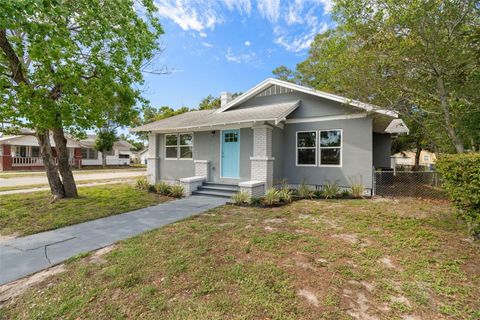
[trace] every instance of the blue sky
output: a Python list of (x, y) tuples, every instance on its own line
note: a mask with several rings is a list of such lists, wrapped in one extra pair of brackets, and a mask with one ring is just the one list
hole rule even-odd
[(316, 34), (324, 31), (332, 25), (329, 13), (332, 5), (331, 0), (298, 0), (290, 1), (270, 0), (254, 1), (246, 0), (200, 1), (178, 0), (155, 0), (159, 16), (165, 31), (162, 41), (164, 50), (155, 63), (156, 68), (164, 66), (172, 71), (167, 75), (145, 74), (144, 96), (151, 101), (152, 106), (168, 105), (175, 109), (182, 106), (197, 107), (200, 100), (210, 94), (217, 96), (222, 91), (238, 92), (245, 91), (264, 79), (273, 75), (271, 71), (282, 64), (292, 68), (305, 58), (310, 44)]

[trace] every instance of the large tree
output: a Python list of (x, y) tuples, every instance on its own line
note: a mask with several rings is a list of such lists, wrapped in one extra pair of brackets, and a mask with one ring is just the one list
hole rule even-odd
[(464, 152), (466, 146), (473, 147), (479, 143), (480, 119), (480, 104), (479, 21), (479, 7), (477, 1), (471, 0), (444, 1), (438, 0), (413, 1), (409, 0), (338, 0), (334, 8), (335, 28), (317, 36), (311, 46), (308, 58), (297, 66), (297, 71), (293, 77), (284, 69), (276, 69), (279, 76), (287, 75), (291, 81), (296, 81), (320, 89), (375, 103), (401, 112), (402, 116), (420, 113), (426, 115), (422, 124), (426, 129), (435, 128), (427, 133), (443, 151)]
[[(138, 103), (142, 102), (137, 85), (143, 82), (141, 69), (151, 60), (158, 49), (158, 40), (163, 31), (154, 14), (156, 9), (152, 0), (122, 0), (98, 1), (92, 0), (61, 1), (46, 0), (42, 1), (3, 1), (0, 13), (0, 101), (0, 121), (7, 124), (10, 131), (25, 128), (33, 129), (38, 140), (52, 193), (56, 198), (77, 196), (76, 186), (69, 163), (65, 132), (77, 134), (96, 127), (103, 115), (103, 107), (114, 104), (129, 112)], [(51, 148), (50, 134), (54, 140), (58, 158), (58, 166), (55, 165)]]

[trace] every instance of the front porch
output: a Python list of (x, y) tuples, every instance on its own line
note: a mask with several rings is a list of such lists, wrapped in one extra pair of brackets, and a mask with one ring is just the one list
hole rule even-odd
[(149, 156), (147, 164), (147, 172), (150, 183), (155, 184), (160, 180), (184, 185), (186, 195), (208, 193), (213, 193), (230, 197), (233, 192), (244, 191), (249, 193), (253, 196), (261, 196), (267, 188), (273, 186), (275, 159), (272, 155), (272, 141), (273, 131), (282, 129), (273, 125), (265, 123), (260, 123), (245, 127), (236, 128), (231, 126), (227, 128), (207, 131), (200, 131), (173, 133), (150, 133), (149, 150)]
[[(44, 166), (43, 160), (40, 154), (39, 146), (10, 145), (4, 144), (6, 145), (0, 145), (0, 171), (29, 170), (41, 170)], [(81, 155), (81, 148), (69, 148), (69, 165), (77, 167), (81, 165), (82, 156)], [(52, 148), (52, 152), (55, 164), (58, 164), (58, 159), (56, 156), (56, 152), (55, 148)]]

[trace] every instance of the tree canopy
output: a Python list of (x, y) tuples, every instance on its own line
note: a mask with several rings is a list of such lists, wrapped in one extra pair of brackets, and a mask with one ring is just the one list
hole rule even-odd
[[(56, 197), (76, 196), (76, 188), (69, 162), (64, 130), (75, 135), (104, 125), (106, 109), (112, 111), (119, 122), (126, 123), (138, 110), (134, 107), (145, 102), (138, 87), (143, 81), (142, 70), (159, 50), (158, 39), (164, 31), (155, 15), (156, 9), (152, 0), (122, 1), (118, 0), (104, 1), (79, 0), (73, 1), (46, 1), (3, 1), (0, 15), (0, 121), (11, 131), (31, 127), (36, 133), (52, 192)], [(58, 167), (54, 164), (50, 141), (50, 132), (54, 138), (58, 157)]]
[(277, 77), (311, 86), (317, 89), (332, 92), (379, 105), (400, 112), (403, 118), (413, 116), (410, 122), (419, 120), (418, 114), (422, 114), (420, 125), (428, 132), (427, 136), (440, 150), (462, 152), (467, 148), (473, 148), (480, 144), (480, 53), (479, 7), (477, 1), (467, 0), (447, 1), (431, 0), (421, 1), (399, 0), (338, 0), (334, 8), (333, 15), (337, 27), (317, 36), (311, 46), (308, 57), (292, 71), (285, 67), (278, 68), (273, 72)]

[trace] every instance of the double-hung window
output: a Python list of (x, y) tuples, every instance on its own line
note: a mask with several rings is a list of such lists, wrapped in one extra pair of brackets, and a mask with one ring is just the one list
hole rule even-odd
[(306, 131), (304, 132), (297, 132), (296, 143), (296, 157), (298, 166), (317, 166), (317, 131)]
[(193, 133), (181, 133), (179, 134), (165, 134), (165, 159), (193, 159)]
[(97, 150), (90, 148), (83, 148), (81, 149), (82, 159), (98, 159), (98, 154)]
[(335, 129), (333, 130), (326, 130), (302, 131), (296, 133), (296, 166), (342, 166), (342, 129)]
[(342, 160), (341, 162), (342, 154), (341, 156), (342, 148), (342, 130), (337, 129), (335, 130), (321, 130), (319, 136), (320, 134), (320, 142), (319, 146), (320, 150), (320, 162), (319, 160), (321, 166), (341, 166)]

